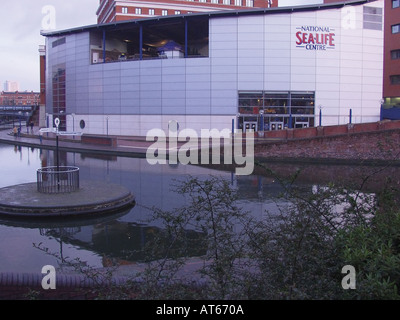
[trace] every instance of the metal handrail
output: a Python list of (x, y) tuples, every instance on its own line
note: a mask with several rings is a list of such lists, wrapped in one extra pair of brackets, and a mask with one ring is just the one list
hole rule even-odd
[(48, 167), (42, 168), (37, 170), (37, 188), (38, 192), (47, 194), (68, 193), (75, 192), (79, 190), (79, 167), (69, 167), (65, 166), (63, 167)]

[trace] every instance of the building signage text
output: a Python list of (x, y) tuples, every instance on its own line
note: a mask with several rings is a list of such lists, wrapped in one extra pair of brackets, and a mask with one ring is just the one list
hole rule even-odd
[(317, 26), (302, 26), (295, 29), (297, 30), (296, 35), (296, 47), (300, 48), (304, 48), (307, 50), (320, 50), (335, 49), (335, 36), (334, 29), (329, 27)]

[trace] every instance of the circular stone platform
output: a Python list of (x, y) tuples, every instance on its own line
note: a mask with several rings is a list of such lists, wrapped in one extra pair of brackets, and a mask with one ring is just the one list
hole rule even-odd
[(81, 181), (79, 190), (75, 192), (62, 194), (45, 194), (37, 192), (37, 184), (33, 183), (10, 186), (0, 189), (0, 215), (16, 217), (38, 217), (42, 218), (47, 217), (84, 216), (111, 213), (133, 207), (135, 203), (134, 197), (130, 191), (124, 187), (119, 185), (98, 181)]

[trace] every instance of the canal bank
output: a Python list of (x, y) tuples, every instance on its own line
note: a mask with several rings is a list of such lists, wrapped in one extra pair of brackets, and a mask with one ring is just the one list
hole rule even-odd
[[(246, 138), (254, 141), (254, 159), (259, 162), (319, 163), (333, 164), (394, 165), (400, 165), (399, 157), (400, 153), (400, 120), (385, 120), (380, 122), (294, 129), (289, 129), (273, 131), (259, 132)], [(91, 135), (85, 135), (78, 137), (59, 136), (59, 149), (63, 151), (140, 158), (145, 158), (149, 148), (154, 148), (155, 141), (146, 141), (146, 137), (133, 136), (131, 137)], [(43, 134), (40, 139), (39, 128), (35, 127), (33, 133), (21, 133), (20, 137), (13, 136), (8, 130), (0, 131), (0, 142), (7, 144), (54, 150), (56, 149), (56, 139), (54, 134)], [(187, 141), (177, 143), (172, 147), (166, 145), (165, 153), (178, 151)], [(200, 143), (194, 147), (201, 151)], [(224, 151), (222, 147), (220, 151), (222, 157)], [(245, 138), (242, 143), (247, 143)]]

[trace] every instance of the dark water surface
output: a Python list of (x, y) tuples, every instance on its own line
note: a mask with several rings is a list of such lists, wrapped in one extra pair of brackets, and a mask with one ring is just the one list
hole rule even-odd
[[(60, 164), (80, 167), (80, 180), (103, 181), (123, 185), (132, 191), (138, 204), (130, 211), (99, 219), (71, 221), (66, 219), (64, 222), (50, 223), (43, 221), (36, 222), (0, 220), (0, 272), (41, 272), (42, 267), (49, 264), (58, 267), (62, 267), (61, 261), (35, 248), (33, 244), (41, 244), (52, 252), (71, 259), (79, 258), (94, 267), (109, 266), (111, 261), (126, 264), (134, 263), (144, 258), (142, 250), (148, 236), (158, 228), (157, 223), (149, 224), (147, 220), (150, 213), (148, 207), (154, 206), (168, 211), (185, 204), (185, 198), (173, 191), (173, 186), (190, 176), (206, 178), (210, 175), (219, 176), (228, 181), (238, 189), (239, 204), (255, 218), (262, 219), (266, 212), (273, 212), (285, 204), (276, 200), (276, 196), (283, 190), (277, 180), (260, 169), (257, 175), (247, 176), (236, 176), (232, 172), (194, 166), (176, 165), (151, 165), (144, 159), (70, 153), (60, 152)], [(0, 145), (0, 188), (12, 185), (36, 182), (36, 170), (42, 167), (54, 165), (54, 155), (52, 151), (5, 145)], [(301, 165), (272, 163), (268, 166), (285, 177), (300, 169), (299, 183), (312, 193), (319, 186), (337, 180), (344, 180), (358, 183), (362, 181), (361, 177), (380, 170), (372, 167), (352, 166)], [(395, 167), (382, 170), (366, 186), (369, 192), (375, 192), (387, 177), (400, 181), (400, 168)]]

